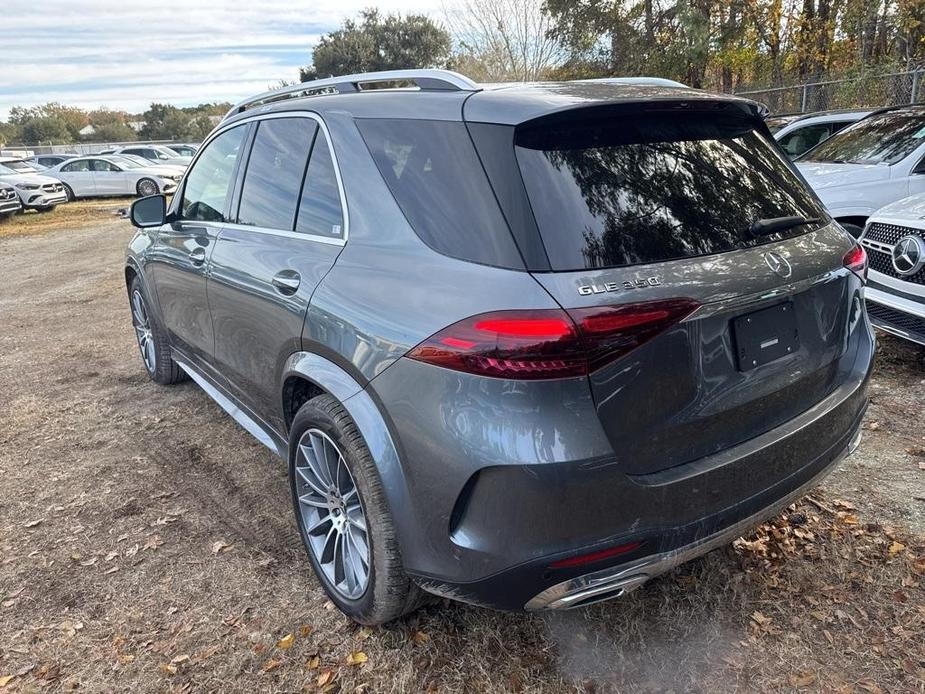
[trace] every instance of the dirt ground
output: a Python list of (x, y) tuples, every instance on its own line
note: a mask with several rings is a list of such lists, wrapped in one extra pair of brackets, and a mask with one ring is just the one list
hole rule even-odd
[(122, 253), (132, 231), (104, 205), (79, 224), (62, 219), (37, 235), (7, 234), (0, 241), (0, 693), (71, 690), (102, 692), (220, 691), (225, 692), (451, 692), (768, 691), (923, 692), (925, 682), (925, 351), (882, 336), (863, 445), (821, 488), (772, 524), (619, 600), (557, 615), (504, 614), (447, 602), (435, 603), (401, 622), (375, 629), (359, 628), (333, 609), (313, 577), (296, 535), (283, 466), (191, 383), (165, 389), (149, 382), (136, 352), (122, 279)]

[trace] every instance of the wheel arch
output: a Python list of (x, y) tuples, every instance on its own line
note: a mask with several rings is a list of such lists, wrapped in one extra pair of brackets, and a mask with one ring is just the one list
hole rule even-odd
[(298, 352), (288, 357), (281, 380), (280, 395), (288, 433), (292, 418), (304, 400), (300, 403), (297, 398), (328, 393), (338, 400), (350, 416), (363, 438), (376, 465), (398, 534), (399, 544), (403, 546), (402, 537), (406, 534), (401, 530), (405, 520), (395, 509), (411, 508), (406, 479), (400, 461), (399, 450), (386, 419), (379, 406), (367, 390), (357, 380), (338, 365), (322, 356), (311, 352)]

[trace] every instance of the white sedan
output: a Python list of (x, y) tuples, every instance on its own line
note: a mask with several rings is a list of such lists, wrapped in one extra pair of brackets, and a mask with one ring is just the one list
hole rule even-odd
[(61, 180), (64, 184), (70, 199), (98, 196), (138, 195), (142, 197), (161, 193), (168, 194), (173, 193), (183, 175), (178, 170), (157, 166), (141, 166), (132, 161), (114, 155), (80, 157), (69, 160), (49, 169), (46, 173)]

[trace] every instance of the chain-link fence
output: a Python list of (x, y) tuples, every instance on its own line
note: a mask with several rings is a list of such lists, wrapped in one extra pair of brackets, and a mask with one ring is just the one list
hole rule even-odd
[(925, 99), (925, 87), (922, 83), (925, 78), (925, 70), (910, 71), (815, 82), (783, 87), (759, 88), (748, 87), (736, 90), (736, 94), (748, 97), (767, 105), (772, 114), (805, 113), (833, 109), (870, 108), (914, 103), (920, 98)]

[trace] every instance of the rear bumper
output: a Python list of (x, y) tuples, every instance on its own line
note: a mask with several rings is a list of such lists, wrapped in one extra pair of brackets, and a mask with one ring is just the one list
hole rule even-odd
[(524, 607), (528, 610), (559, 610), (577, 607), (624, 595), (648, 581), (684, 563), (729, 543), (763, 522), (773, 517), (798, 500), (822, 481), (839, 461), (856, 450), (861, 440), (860, 421), (852, 438), (843, 452), (808, 481), (778, 500), (750, 516), (681, 547), (645, 557), (636, 561), (601, 570), (563, 581), (544, 590), (529, 600)]
[[(704, 552), (772, 514), (817, 481), (845, 455), (859, 429), (867, 401), (867, 386), (874, 355), (874, 339), (867, 320), (859, 323), (836, 367), (833, 381), (839, 384), (822, 400), (799, 415), (754, 438), (687, 463), (644, 474), (631, 474), (604, 436), (586, 384), (566, 380), (517, 383), (482, 378), (401, 359), (374, 380), (367, 392), (390, 407), (382, 407), (401, 464), (381, 471), (393, 513), (406, 571), (424, 590), (458, 600), (501, 609), (521, 609), (555, 602), (568, 592), (560, 588), (537, 602), (546, 591), (604, 570), (612, 580), (637, 576), (642, 565), (650, 566), (645, 579), (694, 554)], [(562, 560), (636, 542), (642, 543), (629, 553), (579, 566), (551, 568)]]

